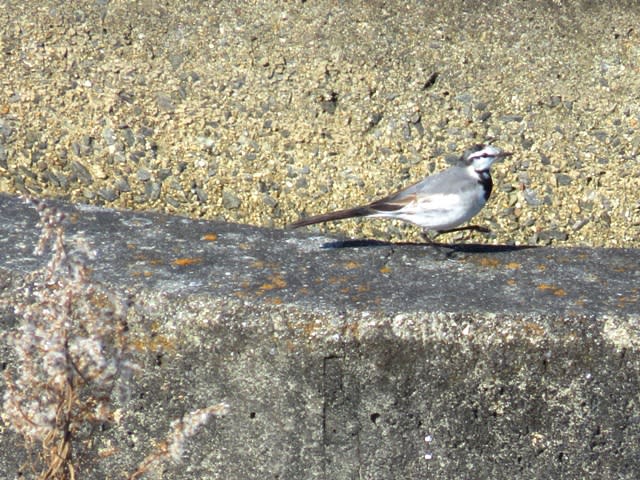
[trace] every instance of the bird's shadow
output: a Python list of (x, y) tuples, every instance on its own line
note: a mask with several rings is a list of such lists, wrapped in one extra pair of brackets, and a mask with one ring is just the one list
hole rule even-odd
[(389, 242), (376, 240), (362, 239), (349, 239), (345, 240), (338, 240), (324, 243), (321, 248), (326, 249), (361, 248), (392, 247), (416, 247), (423, 248), (427, 247), (448, 250), (452, 252), (469, 253), (495, 253), (508, 252), (536, 248), (540, 247), (533, 245), (523, 245), (519, 246), (513, 245), (495, 245), (472, 243), (452, 243), (426, 242), (422, 243), (410, 242)]

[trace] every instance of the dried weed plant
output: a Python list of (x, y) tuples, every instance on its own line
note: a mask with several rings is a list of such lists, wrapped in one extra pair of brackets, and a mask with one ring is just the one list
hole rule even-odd
[(184, 450), (184, 446), (187, 439), (195, 434), (199, 429), (203, 425), (209, 420), (211, 416), (217, 416), (226, 414), (228, 409), (227, 404), (222, 403), (215, 405), (192, 411), (181, 419), (173, 421), (170, 426), (170, 432), (165, 440), (156, 446), (155, 450), (140, 463), (137, 470), (127, 478), (130, 480), (136, 480), (146, 473), (153, 470), (169, 460), (175, 463), (180, 463)]
[(126, 383), (135, 367), (129, 360), (126, 329), (126, 305), (115, 295), (91, 280), (88, 265), (94, 254), (82, 239), (67, 241), (64, 231), (65, 214), (39, 201), (30, 200), (39, 214), (42, 233), (36, 248), (36, 254), (44, 254), (50, 246), (52, 256), (45, 267), (32, 273), (27, 283), (30, 289), (25, 295), (29, 300), (15, 305), (15, 312), (21, 323), (8, 337), (18, 359), (14, 368), (7, 370), (2, 417), (3, 421), (23, 437), (29, 451), (37, 452), (37, 458), (32, 459), (32, 467), (41, 479), (75, 479), (74, 449), (80, 434), (90, 432), (92, 427), (113, 420), (113, 394), (126, 392)]
[[(78, 477), (78, 461), (88, 454), (96, 426), (114, 420), (114, 396), (118, 394), (121, 405), (126, 403), (129, 380), (137, 367), (131, 360), (127, 334), (125, 303), (107, 289), (92, 281), (88, 265), (95, 255), (81, 238), (71, 241), (66, 239), (64, 230), (65, 214), (39, 200), (29, 199), (39, 214), (42, 233), (36, 249), (37, 254), (44, 254), (50, 245), (52, 256), (45, 267), (31, 274), (27, 284), (31, 286), (25, 297), (31, 299), (14, 306), (20, 324), (7, 337), (16, 354), (16, 365), (6, 370), (2, 417), (4, 422), (23, 437), (28, 451), (32, 453), (29, 466), (39, 479), (72, 480)], [(167, 460), (179, 461), (186, 439), (194, 434), (211, 416), (224, 414), (228, 406), (220, 404), (195, 411), (172, 423), (170, 433), (128, 478), (135, 479)]]

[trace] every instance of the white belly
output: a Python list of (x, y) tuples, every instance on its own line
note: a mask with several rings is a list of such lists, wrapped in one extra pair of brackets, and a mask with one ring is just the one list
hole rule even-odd
[(478, 188), (478, 195), (435, 194), (429, 196), (427, 201), (416, 201), (409, 203), (401, 209), (390, 212), (381, 212), (372, 216), (400, 219), (417, 225), (425, 229), (434, 231), (451, 229), (466, 223), (480, 211), (486, 203), (483, 190)]

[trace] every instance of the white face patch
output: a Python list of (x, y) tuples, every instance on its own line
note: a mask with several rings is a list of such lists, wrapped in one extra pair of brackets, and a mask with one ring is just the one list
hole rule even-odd
[(496, 160), (497, 156), (501, 153), (501, 150), (489, 145), (487, 145), (482, 149), (469, 155), (469, 160), (474, 170), (479, 171), (487, 170), (492, 164)]

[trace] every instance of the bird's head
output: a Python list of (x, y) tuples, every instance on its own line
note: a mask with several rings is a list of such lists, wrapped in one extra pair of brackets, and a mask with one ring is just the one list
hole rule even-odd
[(490, 145), (478, 144), (471, 147), (465, 151), (462, 157), (462, 162), (467, 166), (471, 166), (476, 172), (480, 172), (489, 170), (494, 161), (499, 160), (513, 154), (510, 152), (506, 152)]

